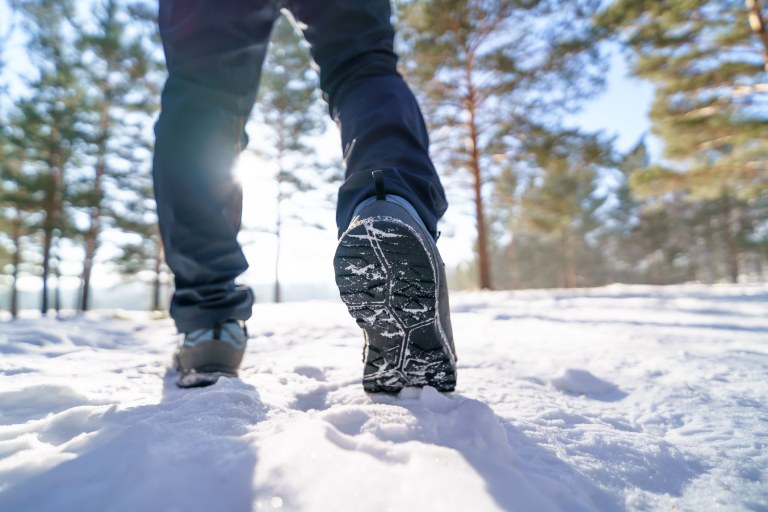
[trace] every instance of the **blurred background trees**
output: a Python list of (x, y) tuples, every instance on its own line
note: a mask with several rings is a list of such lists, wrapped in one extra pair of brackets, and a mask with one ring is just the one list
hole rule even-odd
[[(756, 0), (683, 1), (619, 0), (398, 0), (395, 7), (401, 68), (422, 103), (433, 137), (433, 154), (454, 207), (474, 224), (474, 257), (449, 271), (454, 287), (495, 289), (595, 286), (616, 282), (656, 284), (764, 280), (768, 272), (768, 9)], [(43, 285), (37, 305), (44, 313), (59, 306), (61, 282), (79, 282), (78, 299), (67, 307), (91, 308), (94, 269), (146, 284), (145, 306), (161, 310), (171, 279), (163, 263), (151, 191), (152, 124), (157, 114), (164, 73), (152, 2), (137, 0), (5, 0), (0, 6), (0, 307), (15, 313), (19, 310), (18, 281), (35, 277)], [(274, 233), (279, 242), (284, 220), (283, 200), (294, 197), (303, 204), (317, 203), (306, 194), (325, 194), (338, 184), (318, 160), (318, 141), (327, 127), (306, 48), (295, 31), (284, 21), (277, 26), (254, 118), (261, 131), (252, 149), (277, 170), (278, 212)], [(593, 133), (565, 121), (604, 91), (609, 49), (620, 46), (633, 75), (653, 84), (655, 96), (649, 112), (650, 133), (627, 151), (619, 151), (611, 134)], [(306, 207), (301, 223), (312, 223), (313, 213)], [(281, 299), (280, 283), (274, 283), (274, 300)]]
[(768, 37), (765, 21), (766, 12), (757, 1), (725, 0), (692, 3), (679, 0), (666, 2), (616, 0), (597, 17), (596, 24), (605, 33), (622, 41), (635, 74), (652, 82), (655, 87), (655, 97), (650, 113), (653, 133), (663, 142), (663, 160), (630, 173), (631, 189), (637, 197), (658, 201), (674, 201), (673, 196), (687, 203), (685, 223), (691, 236), (688, 247), (695, 248), (680, 254), (700, 278), (707, 281), (728, 280), (736, 283), (743, 274), (758, 272), (766, 255), (765, 210), (768, 193)]
[[(304, 40), (299, 29), (285, 15), (275, 23), (261, 78), (259, 90), (253, 113), (254, 124), (259, 127), (259, 139), (250, 145), (250, 150), (262, 160), (273, 163), (276, 189), (276, 210), (272, 228), (260, 227), (275, 236), (274, 290), (272, 297), (274, 303), (282, 302), (283, 296), (280, 276), (281, 248), (285, 225), (295, 224), (313, 226), (313, 208), (303, 208), (289, 212), (285, 206), (293, 200), (306, 205), (308, 194), (322, 189), (325, 182), (339, 182), (340, 166), (329, 168), (322, 165), (317, 149), (317, 138), (327, 126), (328, 117), (319, 88), (319, 77), (313, 69), (308, 45)], [(246, 226), (251, 230), (260, 226)]]
[(591, 21), (601, 2), (597, 0), (541, 1), (494, 0), (490, 1), (430, 0), (402, 2), (400, 10), (403, 70), (419, 90), (426, 115), (432, 127), (435, 158), (445, 171), (461, 181), (468, 177), (476, 228), (477, 286), (486, 289), (494, 288), (490, 254), (493, 250), (489, 213), (487, 209), (488, 197), (500, 176), (520, 178), (528, 155), (525, 142), (536, 132), (544, 130), (557, 131), (560, 117), (578, 107), (579, 102), (594, 95), (601, 85), (604, 69)]
[[(137, 14), (147, 11), (109, 0), (93, 3), (85, 16), (82, 5), (71, 1), (17, 0), (10, 4), (14, 18), (23, 29), (22, 44), (32, 73), (20, 77), (15, 85), (21, 90), (4, 110), (2, 142), (4, 157), (0, 171), (0, 189), (9, 207), (2, 212), (18, 224), (11, 233), (10, 243), (14, 257), (7, 270), (18, 277), (20, 266), (32, 264), (42, 283), (40, 310), (46, 314), (51, 306), (49, 284), (55, 283), (58, 289), (61, 279), (61, 251), (80, 249), (82, 262), (75, 276), (81, 283), (77, 306), (79, 310), (88, 310), (93, 268), (104, 240), (111, 230), (146, 237), (124, 218), (135, 213), (124, 206), (134, 201), (152, 202), (149, 173), (151, 157), (151, 121), (157, 110), (162, 75), (153, 20)], [(153, 205), (147, 205), (147, 224), (154, 224)], [(111, 244), (110, 249), (118, 260), (122, 242)], [(19, 54), (6, 51), (6, 59), (20, 60)], [(22, 251), (18, 243), (25, 238), (30, 251)], [(50, 279), (55, 262), (56, 279)]]

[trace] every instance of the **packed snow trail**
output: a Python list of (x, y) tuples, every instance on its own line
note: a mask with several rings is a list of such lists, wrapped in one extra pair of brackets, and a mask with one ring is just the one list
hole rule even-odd
[(360, 386), (362, 335), (340, 301), (257, 305), (248, 326), (252, 336), (240, 380), (224, 379), (210, 388), (184, 390), (176, 388), (168, 365), (176, 336), (169, 320), (153, 321), (143, 316), (101, 312), (70, 320), (28, 319), (0, 323), (0, 511), (253, 511), (411, 511), (768, 510), (768, 286), (617, 286), (596, 289), (453, 294), (453, 321), (459, 359), (458, 391), (443, 395), (430, 388), (405, 390), (397, 396), (365, 394)]

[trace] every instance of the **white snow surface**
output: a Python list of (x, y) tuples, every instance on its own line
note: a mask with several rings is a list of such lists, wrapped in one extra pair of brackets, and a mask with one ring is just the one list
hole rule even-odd
[(768, 510), (768, 285), (738, 285), (657, 287), (616, 285), (584, 290), (454, 293), (451, 298), (459, 367), (457, 392), (443, 395), (431, 388), (403, 390), (398, 396), (366, 395), (360, 385), (362, 334), (340, 301), (256, 305), (248, 327), (252, 335), (240, 379), (225, 379), (206, 389), (178, 390), (168, 364), (177, 337), (170, 321), (104, 311), (62, 321), (34, 318), (0, 322), (0, 511), (414, 511)]

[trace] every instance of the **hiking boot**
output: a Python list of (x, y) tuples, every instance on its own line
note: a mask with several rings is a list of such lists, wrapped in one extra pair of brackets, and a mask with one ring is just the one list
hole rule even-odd
[(198, 329), (185, 333), (183, 341), (174, 355), (174, 367), (178, 372), (177, 386), (184, 388), (208, 386), (215, 383), (220, 376), (236, 377), (244, 354), (248, 336), (244, 322), (236, 320), (227, 320), (216, 324), (212, 327)]
[(395, 393), (405, 387), (433, 386), (440, 391), (453, 391), (456, 384), (456, 359), (449, 313), (448, 293), (444, 266), (434, 240), (411, 205), (402, 197), (379, 194), (379, 198), (372, 198), (364, 202), (341, 237), (334, 258), (335, 279), (342, 299), (365, 334), (363, 387), (368, 393), (383, 392)]

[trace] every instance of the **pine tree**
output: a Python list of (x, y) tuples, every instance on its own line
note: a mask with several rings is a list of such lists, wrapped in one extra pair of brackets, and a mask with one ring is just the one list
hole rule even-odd
[(633, 185), (642, 194), (663, 194), (678, 191), (685, 193), (689, 200), (718, 203), (720, 239), (728, 255), (730, 279), (737, 280), (739, 255), (742, 250), (740, 219), (750, 216), (750, 205), (768, 192), (768, 115), (764, 107), (768, 94), (766, 79), (766, 42), (764, 18), (757, 0), (715, 0), (695, 3), (683, 0), (671, 0), (666, 2), (617, 0), (599, 18), (600, 24), (610, 30), (619, 30), (631, 52), (635, 74), (655, 82), (656, 94), (651, 113), (654, 131), (664, 142), (664, 156), (669, 160), (665, 166), (655, 166), (633, 176)]
[(34, 176), (31, 181), (29, 176), (22, 171), (23, 163), (23, 157), (18, 147), (10, 142), (4, 135), (0, 133), (0, 226), (0, 234), (4, 234), (10, 246), (6, 249), (7, 255), (7, 262), (10, 266), (11, 281), (10, 298), (10, 310), (12, 317), (16, 317), (18, 313), (18, 282), (23, 262), (23, 240), (32, 233), (34, 226), (33, 221), (39, 206), (40, 197), (35, 192), (33, 188)]
[(611, 189), (612, 204), (605, 216), (599, 243), (605, 253), (610, 255), (610, 266), (605, 270), (610, 276), (610, 282), (620, 282), (631, 283), (639, 281), (638, 263), (644, 257), (639, 253), (640, 245), (634, 239), (644, 218), (644, 209), (645, 203), (634, 195), (630, 186), (630, 179), (633, 172), (650, 167), (650, 156), (644, 136), (625, 154), (620, 156), (611, 179), (614, 184)]
[(158, 228), (155, 203), (151, 196), (151, 183), (147, 179), (143, 190), (135, 186), (130, 198), (126, 197), (119, 205), (115, 204), (110, 208), (109, 215), (115, 223), (115, 227), (128, 235), (123, 242), (118, 244), (119, 253), (112, 261), (120, 274), (127, 277), (141, 279), (143, 274), (149, 273), (151, 277), (151, 299), (149, 303), (152, 311), (165, 309), (162, 303), (162, 287), (171, 280), (170, 272), (165, 264), (162, 242)]
[(87, 123), (87, 153), (89, 160), (88, 172), (80, 176), (76, 205), (87, 213), (87, 226), (81, 234), (84, 248), (80, 310), (88, 310), (93, 266), (100, 244), (100, 236), (108, 223), (112, 222), (109, 217), (109, 202), (115, 200), (136, 184), (147, 194), (152, 194), (136, 175), (143, 172), (148, 178), (149, 169), (145, 164), (149, 158), (151, 143), (147, 139), (149, 121), (158, 108), (157, 101), (159, 86), (152, 73), (161, 66), (153, 54), (155, 49), (145, 39), (141, 31), (137, 29), (138, 20), (127, 12), (127, 7), (116, 0), (101, 0), (94, 5), (94, 28), (83, 32), (78, 42), (83, 61), (82, 78), (90, 91), (83, 105), (84, 116)]
[(641, 194), (633, 184), (633, 178), (654, 167), (644, 137), (621, 158), (612, 177), (616, 184), (613, 189), (614, 204), (606, 216), (606, 226), (600, 236), (600, 244), (606, 254), (610, 255), (611, 271), (614, 277), (613, 281), (636, 283), (670, 284), (691, 278), (697, 262), (688, 257), (698, 251), (693, 246), (690, 217), (690, 209), (686, 207), (681, 193), (653, 194)]
[(517, 251), (519, 241), (518, 234), (518, 221), (520, 216), (519, 191), (521, 180), (517, 172), (508, 166), (494, 179), (489, 211), (490, 215), (489, 229), (493, 241), (490, 245), (491, 261), (491, 274), (494, 278), (494, 285), (501, 289), (512, 289), (522, 286), (523, 278)]
[(556, 1), (482, 0), (424, 0), (402, 2), (400, 17), (403, 40), (404, 71), (424, 94), (427, 117), (433, 128), (437, 160), (444, 168), (467, 173), (471, 178), (477, 235), (477, 253), (480, 288), (493, 287), (489, 255), (488, 222), (485, 203), (489, 185), (495, 177), (513, 167), (522, 157), (522, 143), (534, 127), (543, 124), (557, 125), (562, 114), (571, 110), (583, 99), (596, 92), (601, 82), (600, 61), (591, 25), (591, 15), (596, 12), (601, 2), (597, 0)]
[[(621, 31), (631, 52), (635, 74), (654, 82), (657, 88), (656, 97), (651, 115), (655, 131), (665, 142), (665, 156), (672, 160), (685, 161), (685, 183), (691, 191), (702, 197), (717, 197), (724, 185), (744, 198), (752, 198), (765, 191), (768, 184), (761, 177), (766, 155), (767, 115), (760, 106), (768, 95), (763, 56), (764, 48), (761, 40), (750, 27), (750, 10), (743, 0), (708, 1), (696, 3), (680, 0), (663, 2), (618, 0), (599, 17), (603, 26)], [(752, 12), (759, 17), (759, 6), (754, 2)]]
[(522, 198), (522, 208), (525, 221), (534, 232), (545, 234), (556, 242), (556, 249), (560, 256), (559, 287), (574, 287), (578, 284), (587, 284), (579, 276), (578, 262), (579, 254), (588, 247), (587, 236), (600, 225), (595, 213), (605, 200), (605, 196), (598, 194), (598, 181), (601, 167), (612, 165), (611, 144), (596, 135), (587, 135), (571, 130), (554, 132), (544, 131), (531, 137), (526, 143), (529, 152), (533, 155), (535, 164), (539, 171), (532, 177)]
[[(274, 301), (279, 303), (282, 299), (279, 272), (281, 238), (286, 220), (284, 209), (285, 203), (297, 194), (303, 194), (318, 187), (326, 180), (328, 172), (319, 165), (311, 137), (320, 133), (326, 125), (326, 118), (318, 90), (318, 77), (311, 67), (311, 59), (308, 49), (301, 36), (285, 16), (276, 22), (264, 68), (254, 116), (259, 128), (266, 131), (266, 135), (251, 150), (263, 159), (274, 163), (276, 170), (275, 178), (277, 187), (276, 220), (273, 232), (276, 238)], [(309, 223), (309, 219), (298, 219), (303, 224)]]
[(49, 306), (48, 283), (52, 263), (51, 252), (57, 233), (68, 234), (73, 230), (68, 207), (70, 189), (66, 176), (75, 162), (83, 140), (81, 114), (84, 92), (77, 77), (78, 55), (74, 50), (69, 34), (78, 31), (73, 17), (74, 7), (72, 1), (34, 0), (18, 0), (15, 5), (24, 17), (24, 23), (30, 36), (29, 43), (30, 56), (39, 69), (39, 76), (28, 83), (30, 95), (19, 100), (11, 117), (8, 135), (15, 145), (23, 151), (24, 172), (31, 191), (39, 192), (41, 196), (39, 207), (43, 214), (41, 229), (43, 237), (42, 248), (42, 290), (41, 311), (46, 315)]

